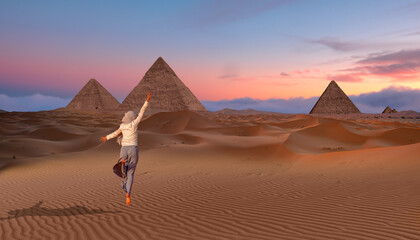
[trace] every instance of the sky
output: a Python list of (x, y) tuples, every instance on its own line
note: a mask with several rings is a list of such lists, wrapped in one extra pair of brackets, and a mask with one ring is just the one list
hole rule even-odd
[(9, 111), (30, 111), (47, 110), (65, 106), (87, 82), (91, 78), (95, 78), (114, 96), (121, 102), (139, 82), (147, 70), (159, 56), (163, 57), (180, 78), (209, 110), (218, 110), (224, 108), (268, 110), (282, 112), (308, 112), (331, 80), (335, 80), (363, 112), (381, 112), (388, 103), (399, 110), (420, 110), (420, 0), (354, 0), (350, 1), (322, 0), (220, 0), (89, 1), (0, 0), (0, 108)]

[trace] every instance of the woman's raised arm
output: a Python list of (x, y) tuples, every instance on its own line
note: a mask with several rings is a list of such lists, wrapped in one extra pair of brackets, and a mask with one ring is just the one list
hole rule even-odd
[(134, 125), (138, 125), (140, 122), (143, 116), (145, 111), (146, 111), (150, 97), (150, 93), (151, 92), (147, 91), (147, 98), (145, 102), (140, 111), (138, 116), (133, 122)]

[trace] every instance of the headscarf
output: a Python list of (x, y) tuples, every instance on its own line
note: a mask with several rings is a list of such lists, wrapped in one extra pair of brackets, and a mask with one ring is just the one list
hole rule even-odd
[(129, 123), (135, 120), (136, 116), (136, 114), (132, 111), (128, 111), (128, 113), (127, 111), (122, 119), (122, 123)]

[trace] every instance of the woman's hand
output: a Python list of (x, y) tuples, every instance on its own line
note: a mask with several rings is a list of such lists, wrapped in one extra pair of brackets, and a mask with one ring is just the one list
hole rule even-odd
[(103, 144), (104, 143), (107, 141), (107, 138), (105, 137), (101, 137), (100, 140)]
[(147, 91), (147, 100), (146, 101), (148, 102), (150, 98), (150, 93), (151, 92)]

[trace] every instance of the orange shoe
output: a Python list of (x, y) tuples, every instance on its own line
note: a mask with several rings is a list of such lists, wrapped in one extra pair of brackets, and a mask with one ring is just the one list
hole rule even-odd
[(131, 202), (130, 197), (130, 196), (127, 192), (126, 197), (126, 204), (129, 206)]

